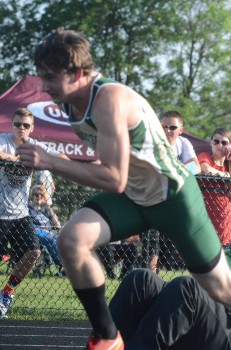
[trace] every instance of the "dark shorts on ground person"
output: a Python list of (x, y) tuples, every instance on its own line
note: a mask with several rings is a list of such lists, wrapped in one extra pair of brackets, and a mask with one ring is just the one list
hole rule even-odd
[(120, 331), (125, 343), (125, 350), (161, 350), (165, 349), (178, 350), (231, 350), (230, 334), (231, 326), (231, 316), (229, 311), (221, 304), (211, 299), (208, 295), (195, 281), (192, 277), (180, 277), (176, 278), (170, 282), (166, 283), (154, 273), (148, 269), (136, 269), (129, 273), (122, 281), (110, 303), (109, 307), (113, 318), (117, 327)]
[(14, 261), (18, 262), (27, 251), (37, 249), (39, 250), (39, 242), (37, 237), (36, 237), (33, 223), (30, 217), (26, 217), (14, 220), (0, 220), (0, 253), (5, 251), (8, 244), (10, 244), (10, 251)]
[(207, 213), (202, 195), (194, 176), (190, 175), (186, 180), (184, 185), (177, 195), (171, 195), (171, 186), (170, 186), (167, 200), (159, 204), (148, 207), (143, 207), (135, 203), (124, 194), (106, 193), (102, 192), (93, 197), (83, 205), (97, 211), (107, 222), (111, 230), (111, 241), (117, 241), (148, 230), (152, 228), (156, 229), (172, 240), (189, 270), (195, 273), (202, 273), (209, 272), (217, 263), (220, 257), (221, 247), (219, 239), (215, 230)]

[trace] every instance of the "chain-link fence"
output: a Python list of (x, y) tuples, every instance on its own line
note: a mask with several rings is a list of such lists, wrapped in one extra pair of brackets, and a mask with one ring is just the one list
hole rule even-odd
[[(67, 278), (58, 254), (56, 245), (59, 229), (58, 227), (44, 227), (36, 227), (36, 234), (39, 240), (41, 254), (34, 268), (15, 290), (14, 301), (8, 314), (11, 319), (59, 320), (74, 320), (85, 319), (85, 313), (74, 293)], [(184, 264), (176, 249), (170, 240), (165, 238), (162, 233), (153, 229), (149, 231), (141, 233), (126, 240), (108, 244), (97, 249), (98, 253), (105, 271), (107, 290), (107, 298), (110, 300), (124, 275), (132, 269), (140, 267), (147, 267), (151, 268), (167, 281), (184, 274), (188, 274)], [(230, 194), (231, 182), (230, 178), (224, 178), (201, 175), (196, 177), (203, 194), (208, 212), (216, 228), (223, 245), (227, 246), (230, 242), (231, 220)], [(62, 226), (76, 209), (80, 207), (84, 202), (96, 192), (90, 188), (81, 186), (75, 183), (55, 175), (53, 179), (55, 184), (55, 189), (52, 199), (52, 206)], [(4, 287), (15, 265), (14, 256), (14, 251), (19, 251), (11, 244), (7, 244), (1, 252), (0, 271), (0, 289)], [(26, 173), (21, 170), (16, 172), (11, 166), (10, 174), (12, 182), (20, 186), (19, 177)], [(31, 188), (37, 180), (34, 172)], [(1, 181), (6, 174), (2, 170)], [(3, 163), (0, 170), (6, 167)], [(33, 198), (29, 204), (33, 205)]]

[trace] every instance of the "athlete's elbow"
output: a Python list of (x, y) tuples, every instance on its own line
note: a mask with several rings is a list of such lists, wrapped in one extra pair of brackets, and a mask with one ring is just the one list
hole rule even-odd
[(118, 186), (116, 192), (116, 193), (120, 194), (124, 192), (125, 188), (125, 186)]
[(113, 185), (113, 192), (117, 193), (120, 194), (118, 193), (123, 193), (126, 187), (126, 183), (127, 182), (123, 181), (119, 180), (121, 181), (115, 181)]

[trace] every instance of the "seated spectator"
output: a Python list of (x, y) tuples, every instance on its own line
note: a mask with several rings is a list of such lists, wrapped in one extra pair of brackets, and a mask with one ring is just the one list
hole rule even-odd
[(205, 290), (201, 288), (194, 278), (185, 276), (176, 278), (167, 283), (150, 270), (146, 269), (136, 269), (128, 274), (122, 281), (110, 303), (109, 307), (116, 326), (120, 331), (125, 344), (125, 350), (131, 350), (135, 349), (144, 350), (163, 350), (167, 349), (178, 350), (231, 350), (231, 345), (230, 333), (231, 331), (231, 317), (230, 310), (220, 303), (210, 298)]
[(29, 207), (30, 214), (32, 217), (36, 226), (51, 228), (55, 228), (53, 227), (59, 228), (61, 227), (60, 222), (56, 214), (49, 204), (48, 203), (48, 198), (49, 198), (48, 194), (44, 185), (34, 185), (31, 190), (31, 193)]
[(51, 172), (47, 170), (39, 170), (35, 172), (35, 179), (34, 183), (37, 184), (41, 184), (45, 186), (46, 190), (48, 195), (47, 202), (51, 207), (52, 205), (52, 198), (55, 191), (55, 185)]
[[(198, 182), (203, 194), (208, 213), (213, 224), (216, 229), (221, 242), (225, 249), (230, 244), (231, 243), (231, 221), (230, 182), (213, 180), (209, 179), (207, 180), (198, 178)], [(211, 176), (230, 177), (230, 167), (231, 159), (230, 155), (231, 149), (231, 131), (224, 128), (216, 128), (211, 137), (211, 153), (202, 152), (198, 157), (201, 167), (202, 172)]]
[(29, 212), (35, 226), (36, 227), (35, 232), (38, 237), (40, 242), (46, 247), (51, 256), (53, 260), (57, 265), (61, 265), (61, 260), (57, 248), (57, 243), (58, 235), (56, 231), (58, 229), (61, 227), (60, 222), (57, 216), (54, 211), (47, 202), (48, 195), (44, 185), (33, 185), (31, 192), (29, 208)]

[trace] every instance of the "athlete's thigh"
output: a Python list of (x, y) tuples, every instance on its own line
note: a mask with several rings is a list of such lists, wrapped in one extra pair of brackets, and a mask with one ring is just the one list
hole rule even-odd
[(108, 224), (111, 236), (110, 240), (115, 241), (123, 239), (129, 237), (133, 235), (138, 234), (147, 229), (145, 221), (140, 211), (140, 207), (127, 197), (124, 193), (122, 194), (109, 193), (101, 192), (92, 198), (84, 204), (84, 208), (89, 208), (93, 210), (99, 214), (104, 220)]
[(207, 264), (220, 254), (220, 243), (216, 232), (208, 216), (200, 190), (194, 178), (193, 177), (189, 177), (181, 191), (173, 197), (168, 198), (166, 201), (152, 207), (144, 208), (144, 215), (149, 224), (152, 225), (167, 237), (171, 239), (175, 245), (185, 262), (188, 268), (196, 268)]

